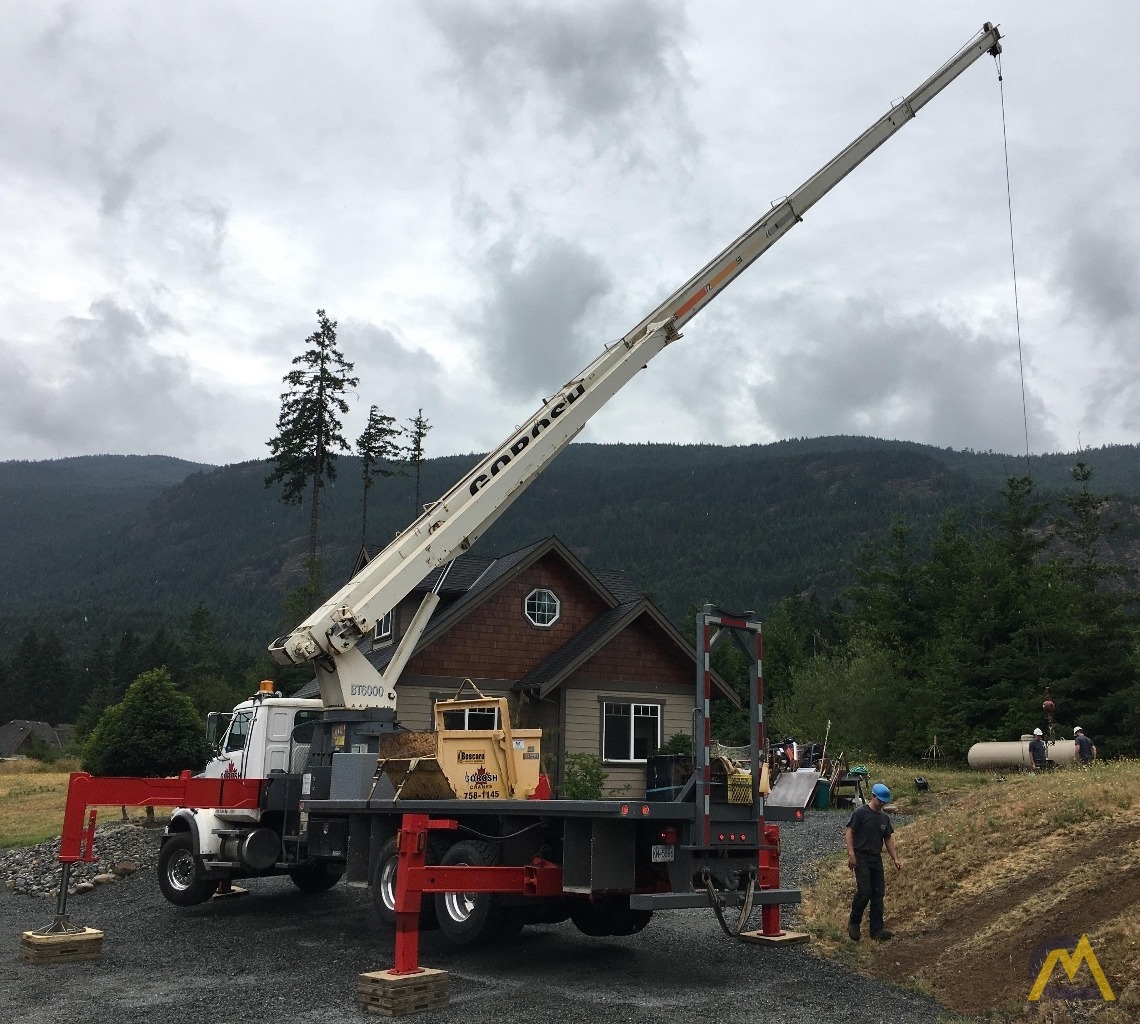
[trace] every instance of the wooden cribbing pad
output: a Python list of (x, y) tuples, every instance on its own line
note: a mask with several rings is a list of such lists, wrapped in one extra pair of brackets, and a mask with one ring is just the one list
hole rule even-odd
[(101, 955), (104, 932), (87, 927), (80, 930), (67, 932), (23, 932), (20, 947), (20, 960), (36, 964), (67, 963), (98, 959)]
[(371, 1014), (386, 1016), (403, 1016), (427, 1010), (448, 1007), (450, 987), (448, 973), (442, 970), (426, 968), (417, 973), (396, 975), (389, 970), (369, 972), (358, 975), (357, 988), (357, 1000), (360, 1008)]

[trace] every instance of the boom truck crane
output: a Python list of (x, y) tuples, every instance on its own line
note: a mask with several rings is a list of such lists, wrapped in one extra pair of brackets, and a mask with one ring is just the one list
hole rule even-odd
[[(538, 730), (511, 732), (505, 698), (461, 698), (436, 705), (433, 733), (406, 733), (396, 723), (397, 683), (440, 599), (435, 591), (424, 597), (383, 671), (376, 670), (357, 644), (431, 573), (465, 552), (639, 369), (681, 336), (682, 328), (840, 182), (980, 57), (1001, 53), (999, 28), (988, 22), (976, 37), (802, 185), (781, 201), (563, 387), (305, 621), (269, 647), (279, 664), (313, 666), (321, 699), (305, 700), (262, 692), (237, 707), (224, 725), (216, 758), (201, 776), (162, 780), (95, 778), (79, 772), (71, 778), (60, 855), (64, 870), (54, 930), (66, 930), (67, 871), (76, 860), (93, 860), (95, 805), (148, 804), (175, 807), (159, 859), (159, 887), (172, 903), (192, 906), (239, 878), (288, 873), (303, 890), (320, 891), (346, 875), (349, 884), (370, 885), (378, 915), (397, 929), (397, 972), (415, 970), (417, 924), (437, 924), (454, 943), (474, 942), (509, 935), (527, 923), (571, 919), (587, 935), (632, 934), (644, 927), (655, 910), (712, 905), (728, 933), (739, 933), (754, 906), (761, 906), (764, 936), (780, 936), (779, 906), (798, 901), (799, 892), (779, 888), (779, 835), (772, 819), (803, 814), (766, 806), (760, 786), (764, 736), (759, 622), (708, 606), (698, 615), (694, 774), (677, 798), (659, 802), (551, 800), (537, 774)], [(708, 653), (721, 637), (732, 637), (751, 659), (750, 770), (718, 781), (710, 762)], [(499, 729), (462, 735), (466, 748), (482, 741), (481, 766), (494, 764), (503, 781), (476, 804), (468, 801), (445, 711), (462, 706), (499, 709)], [(739, 920), (731, 927), (722, 912), (739, 907)]]

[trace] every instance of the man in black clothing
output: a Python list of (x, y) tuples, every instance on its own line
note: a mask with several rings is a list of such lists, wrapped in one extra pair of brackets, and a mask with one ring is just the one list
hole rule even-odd
[(1035, 728), (1033, 732), (1033, 738), (1029, 743), (1028, 749), (1031, 757), (1032, 766), (1034, 770), (1042, 770), (1046, 769), (1047, 755), (1046, 745), (1043, 739), (1043, 731), (1039, 728)]
[(892, 933), (884, 929), (883, 922), (885, 883), (881, 851), (884, 845), (897, 870), (902, 868), (893, 839), (893, 826), (883, 807), (890, 799), (890, 791), (883, 783), (873, 785), (870, 803), (856, 809), (848, 821), (845, 832), (845, 840), (848, 856), (848, 865), (854, 873), (857, 887), (850, 913), (848, 933), (852, 941), (858, 941), (864, 911), (870, 902), (870, 933), (872, 939), (882, 941), (892, 939)]
[(1096, 750), (1095, 746), (1089, 737), (1085, 735), (1080, 726), (1074, 726), (1074, 739), (1077, 759), (1080, 765), (1086, 766), (1092, 763), (1096, 756)]

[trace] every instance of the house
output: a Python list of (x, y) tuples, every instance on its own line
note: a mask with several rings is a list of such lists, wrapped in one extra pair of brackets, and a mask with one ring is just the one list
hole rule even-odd
[[(579, 753), (601, 756), (607, 775), (607, 795), (641, 798), (645, 793), (646, 761), (674, 733), (691, 734), (696, 695), (696, 661), (692, 645), (649, 599), (642, 595), (623, 572), (590, 570), (559, 540), (552, 536), (497, 559), (466, 553), (429, 574), (404, 602), (380, 623), (362, 648), (377, 669), (384, 670), (426, 591), (437, 588), (441, 599), (399, 681), (399, 722), (413, 731), (433, 728), (433, 701), (453, 696), (467, 677), (487, 696), (508, 695), (516, 726), (543, 729), (543, 767), (558, 792), (568, 755)], [(738, 704), (738, 698), (721, 678), (713, 677), (717, 697)], [(469, 712), (468, 728), (491, 728), (490, 713)], [(315, 680), (300, 692), (304, 695), (317, 695)], [(369, 560), (363, 551), (356, 571)]]
[(48, 723), (40, 721), (14, 720), (0, 727), (0, 758), (35, 757), (46, 749), (57, 752), (62, 748), (62, 743), (55, 730)]

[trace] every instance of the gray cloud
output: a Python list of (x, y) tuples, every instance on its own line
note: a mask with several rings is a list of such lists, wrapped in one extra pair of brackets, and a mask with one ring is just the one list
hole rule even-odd
[(483, 345), (489, 374), (496, 385), (522, 397), (550, 391), (553, 386), (581, 368), (594, 354), (591, 345), (597, 339), (581, 337), (575, 330), (593, 302), (607, 293), (610, 283), (601, 259), (560, 238), (542, 237), (528, 246), (514, 239), (500, 240), (488, 253), (486, 268), (488, 297), (474, 328)]
[(59, 322), (47, 367), (31, 367), (14, 344), (0, 338), (0, 355), (8, 371), (0, 385), (0, 429), (9, 439), (9, 446), (49, 457), (64, 454), (113, 452), (168, 453), (193, 449), (198, 438), (224, 419), (221, 401), (195, 380), (185, 358), (161, 354), (151, 346), (152, 338), (164, 325), (152, 322), (148, 313), (131, 310), (106, 297), (92, 304), (89, 317), (71, 317)]
[[(890, 313), (866, 299), (839, 304), (795, 302), (796, 314), (807, 319), (781, 318), (776, 329), (778, 341), (762, 358), (769, 379), (750, 388), (756, 415), (780, 437), (853, 434), (905, 439), (960, 448), (1016, 452), (1025, 448), (1016, 348), (1010, 341), (980, 334), (927, 313), (907, 317)], [(1057, 450), (1057, 439), (1046, 425), (1043, 403), (1030, 392), (1027, 397), (1030, 448), (1035, 452)]]
[(115, 217), (122, 213), (137, 186), (137, 178), (144, 165), (167, 144), (169, 133), (165, 130), (152, 131), (117, 157), (111, 154), (110, 129), (105, 128), (98, 133), (93, 154), (100, 190), (100, 209), (104, 216)]
[(633, 151), (638, 145), (628, 134), (649, 111), (660, 108), (673, 116), (671, 144), (676, 142), (676, 133), (691, 134), (682, 99), (682, 85), (688, 81), (688, 68), (679, 43), (686, 25), (684, 9), (677, 3), (653, 3), (644, 0), (615, 4), (577, 4), (560, 8), (547, 3), (500, 3), (481, 5), (441, 0), (425, 7), (429, 18), (448, 45), (454, 61), (453, 74), (462, 95), (478, 104), (483, 115), (503, 124), (518, 116), (528, 104), (544, 99), (555, 128), (564, 134), (590, 136), (597, 145), (623, 135)]
[[(1097, 431), (1115, 420), (1131, 432), (1140, 429), (1140, 348), (1136, 341), (1140, 328), (1140, 301), (1136, 292), (1140, 279), (1140, 245), (1136, 240), (1135, 218), (1118, 184), (1104, 189), (1105, 205), (1092, 211), (1076, 208), (1070, 218), (1076, 225), (1059, 250), (1052, 285), (1068, 304), (1068, 328), (1073, 339), (1065, 354), (1071, 376), (1078, 371), (1090, 382), (1074, 396), (1083, 406), (1082, 422)], [(1135, 190), (1135, 174), (1122, 179), (1129, 189)]]
[(1140, 280), (1140, 252), (1133, 232), (1118, 223), (1115, 230), (1094, 226), (1071, 234), (1063, 253), (1057, 280), (1068, 293), (1076, 313), (1091, 318), (1095, 325), (1110, 328), (1137, 315), (1137, 284)]

